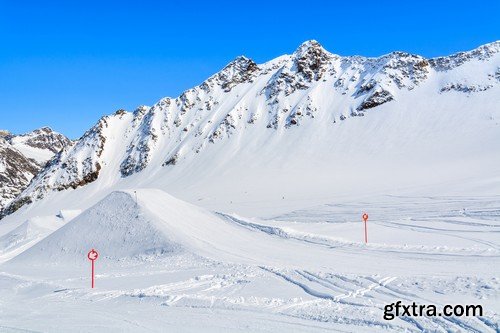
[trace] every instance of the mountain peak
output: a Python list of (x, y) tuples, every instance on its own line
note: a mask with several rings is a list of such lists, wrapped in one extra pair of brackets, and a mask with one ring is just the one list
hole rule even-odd
[(232, 71), (245, 72), (255, 66), (256, 68), (256, 63), (252, 60), (243, 55), (240, 55), (230, 62), (223, 68), (221, 72), (228, 71)]
[(318, 41), (314, 40), (308, 40), (304, 42), (295, 50), (296, 51), (292, 54), (297, 57), (301, 57), (306, 55), (308, 54), (321, 52), (319, 53), (328, 53)]
[(252, 77), (259, 69), (256, 63), (252, 60), (244, 56), (238, 56), (221, 70), (220, 72), (215, 75), (216, 79), (225, 91), (228, 92), (235, 86), (240, 83), (250, 82)]
[(49, 134), (54, 132), (51, 128), (47, 126), (44, 126), (40, 128), (33, 131), (32, 133), (44, 133)]
[(240, 55), (238, 56), (229, 63), (226, 67), (232, 64), (235, 64), (243, 62), (247, 62), (252, 59), (250, 59), (247, 57), (243, 55)]
[(54, 131), (48, 126), (45, 126), (21, 135), (11, 136), (12, 143), (20, 144), (34, 148), (50, 151), (54, 154), (58, 152), (63, 148), (71, 144), (71, 140), (59, 133)]
[(0, 138), (6, 137), (10, 135), (11, 133), (9, 131), (5, 130), (0, 130)]
[(320, 43), (314, 40), (310, 40), (301, 44), (297, 50), (293, 53), (292, 58), (298, 73), (301, 73), (305, 77), (307, 81), (318, 80), (320, 79), (326, 70), (328, 64), (332, 58), (332, 54), (325, 50)]

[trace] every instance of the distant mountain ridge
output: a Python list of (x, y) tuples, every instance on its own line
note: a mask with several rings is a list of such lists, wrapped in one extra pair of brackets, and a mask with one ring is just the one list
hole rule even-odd
[(42, 199), (51, 192), (75, 189), (98, 180), (105, 169), (111, 184), (149, 169), (148, 176), (195, 162), (201, 154), (215, 146), (224, 146), (228, 156), (238, 156), (243, 148), (233, 146), (235, 142), (247, 140), (251, 136), (262, 138), (275, 136), (282, 144), (294, 129), (304, 126), (304, 131), (332, 131), (342, 123), (351, 121), (399, 103), (407, 108), (411, 100), (429, 99), (429, 105), (449, 104), (451, 93), (457, 99), (466, 101), (469, 96), (500, 89), (500, 41), (487, 44), (471, 51), (430, 59), (403, 52), (394, 52), (375, 58), (356, 56), (343, 57), (328, 52), (315, 40), (304, 42), (293, 54), (279, 57), (263, 64), (258, 64), (243, 56), (238, 57), (218, 72), (199, 85), (186, 91), (176, 98), (163, 98), (151, 107), (142, 106), (133, 112), (120, 110), (112, 115), (103, 117), (73, 145), (66, 144), (33, 180), (29, 186), (2, 212), (5, 217), (26, 203)]
[(31, 180), (45, 165), (53, 156), (56, 153), (65, 147), (70, 146), (72, 142), (62, 134), (53, 131), (47, 127), (42, 127), (26, 134), (18, 135), (13, 134), (5, 130), (0, 131), (0, 208), (12, 201), (16, 196), (24, 190)]

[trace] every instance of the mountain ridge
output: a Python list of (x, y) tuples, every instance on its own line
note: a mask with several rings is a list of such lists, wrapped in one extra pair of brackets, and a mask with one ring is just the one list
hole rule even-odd
[[(315, 117), (331, 127), (370, 114), (373, 109), (408, 99), (408, 95), (425, 89), (438, 99), (445, 94), (460, 93), (464, 97), (498, 88), (500, 82), (499, 41), (483, 45), (473, 50), (448, 56), (427, 59), (420, 56), (398, 51), (374, 58), (355, 56), (342, 57), (326, 51), (318, 42), (311, 40), (303, 43), (290, 55), (285, 55), (261, 64), (241, 55), (196, 87), (187, 90), (176, 98), (164, 97), (151, 107), (141, 106), (131, 113), (121, 109), (111, 115), (103, 117), (72, 146), (63, 150), (36, 176), (28, 187), (11, 206), (6, 208), (0, 216), (8, 215), (18, 209), (21, 203), (41, 199), (51, 192), (77, 188), (93, 182), (99, 178), (103, 169), (108, 170), (113, 179), (127, 178), (148, 168), (157, 172), (188, 160), (193, 161), (193, 157), (231, 137), (238, 141), (244, 140), (245, 133), (256, 132), (250, 127), (263, 128), (274, 131), (278, 137), (288, 129), (310, 125)], [(107, 142), (110, 137), (121, 138), (121, 142), (107, 148)], [(474, 67), (481, 67), (477, 74), (465, 66)], [(271, 132), (260, 131), (259, 136), (269, 136)], [(112, 158), (106, 159), (105, 154), (114, 150)], [(112, 172), (109, 164), (116, 164)]]

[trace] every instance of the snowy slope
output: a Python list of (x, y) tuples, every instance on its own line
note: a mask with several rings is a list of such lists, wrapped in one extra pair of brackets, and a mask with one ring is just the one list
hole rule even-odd
[[(289, 213), (271, 220), (249, 219), (233, 215), (213, 213), (177, 199), (156, 188), (112, 193), (53, 233), (0, 267), (2, 284), (0, 309), (4, 315), (2, 326), (28, 330), (63, 331), (75, 326), (82, 330), (113, 331), (163, 331), (167, 328), (176, 331), (299, 331), (395, 332), (448, 331), (493, 332), (498, 329), (499, 293), (498, 272), (500, 249), (495, 237), (500, 203), (498, 196), (479, 201), (473, 198), (403, 198), (385, 197), (338, 203)], [(388, 322), (382, 319), (383, 306), (397, 300), (427, 304), (482, 304), (486, 310), (483, 316), (475, 318), (403, 317)], [(96, 263), (97, 289), (89, 289), (89, 262), (85, 255), (93, 247), (101, 253)], [(355, 212), (370, 210), (370, 245), (361, 242), (362, 224)], [(49, 315), (61, 311), (66, 314), (59, 319)], [(133, 321), (127, 316), (122, 313), (134, 313)]]
[[(331, 257), (331, 249), (323, 245), (338, 245), (333, 238), (323, 231), (316, 232), (314, 227), (307, 227), (301, 233), (299, 225), (287, 226), (281, 222), (271, 227), (272, 221), (251, 221), (237, 216), (213, 213), (175, 198), (160, 190), (154, 189), (142, 189), (128, 192), (113, 192), (71, 221), (29, 249), (12, 259), (8, 264), (51, 265), (79, 265), (90, 248), (98, 248), (104, 255), (100, 260), (111, 264), (144, 256), (168, 256), (180, 252), (187, 252), (208, 259), (241, 264), (294, 267), (305, 269), (318, 269), (327, 267), (332, 270), (366, 274), (376, 270), (378, 264), (373, 262), (373, 256), (384, 255), (388, 249), (399, 254), (400, 258), (394, 257), (384, 269), (392, 274), (407, 274), (408, 270), (404, 265), (407, 261), (406, 255), (416, 254), (433, 258), (438, 252), (442, 257), (466, 254), (463, 259), (456, 258), (450, 264), (440, 263), (439, 267), (423, 262), (419, 264), (419, 272), (457, 274), (463, 269), (455, 263), (462, 260), (468, 261), (468, 255), (474, 255), (476, 260), (471, 269), (477, 265), (477, 271), (486, 271), (492, 260), (497, 261), (500, 256), (500, 248), (496, 246), (480, 246), (475, 242), (461, 242), (462, 247), (433, 248), (429, 246), (388, 245), (374, 241), (368, 248), (358, 242), (345, 242), (342, 246), (358, 248), (357, 254), (345, 249), (336, 249), (336, 255)], [(330, 229), (333, 234), (346, 239), (338, 230)], [(365, 250), (372, 250), (372, 258), (364, 255)], [(323, 258), (319, 261), (311, 261), (311, 258)], [(442, 238), (434, 243), (444, 244)], [(135, 203), (135, 192), (140, 199)], [(312, 248), (309, 243), (317, 244)], [(453, 244), (452, 240), (444, 242)], [(401, 241), (408, 239), (402, 236)]]

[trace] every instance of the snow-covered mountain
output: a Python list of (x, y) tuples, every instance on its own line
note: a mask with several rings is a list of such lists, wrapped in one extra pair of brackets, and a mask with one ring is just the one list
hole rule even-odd
[(5, 131), (0, 131), (0, 209), (14, 199), (20, 193), (24, 190), (31, 180), (45, 165), (53, 156), (63, 148), (71, 145), (71, 141), (63, 135), (53, 131), (49, 127), (44, 127), (22, 135), (15, 135)]
[[(353, 56), (344, 57), (328, 52), (317, 41), (306, 41), (292, 54), (279, 57), (260, 65), (242, 55), (200, 85), (186, 91), (176, 98), (163, 98), (151, 107), (142, 106), (132, 112), (121, 110), (102, 118), (73, 145), (66, 145), (2, 214), (10, 214), (26, 203), (40, 200), (56, 192), (76, 189), (96, 182), (93, 192), (132, 184), (166, 189), (185, 199), (194, 199), (193, 188), (200, 197), (212, 199), (230, 191), (277, 194), (325, 192), (361, 186), (373, 190), (387, 185), (404, 186), (467, 178), (493, 167), (500, 157), (491, 153), (500, 146), (500, 41), (484, 45), (472, 51), (431, 59), (403, 52), (395, 52), (376, 58)], [(183, 193), (188, 187), (192, 198), (188, 198)]]

